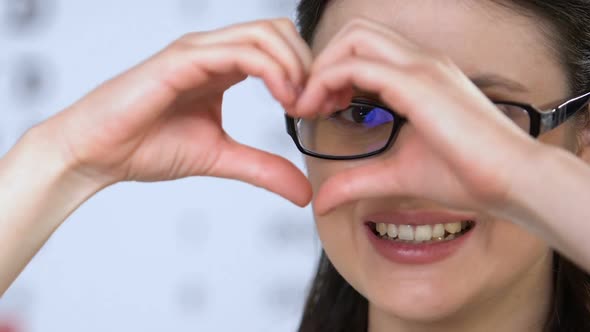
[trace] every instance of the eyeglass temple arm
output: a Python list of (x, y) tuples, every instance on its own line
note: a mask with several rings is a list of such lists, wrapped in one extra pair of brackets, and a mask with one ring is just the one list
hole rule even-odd
[(590, 101), (590, 92), (586, 93), (586, 94), (579, 96), (567, 101), (561, 105), (556, 108), (543, 113), (542, 112), (541, 119), (541, 123), (540, 134), (555, 128), (561, 124), (569, 119), (569, 118), (588, 105)]
[(284, 115), (285, 119), (286, 129), (288, 134), (293, 137), (295, 134), (294, 121), (295, 120), (286, 113)]

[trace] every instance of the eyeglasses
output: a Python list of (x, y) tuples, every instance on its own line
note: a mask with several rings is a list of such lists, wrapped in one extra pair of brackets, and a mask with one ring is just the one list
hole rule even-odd
[[(369, 100), (355, 98), (348, 107), (326, 116), (319, 116), (311, 119), (295, 118), (285, 115), (286, 119), (287, 133), (291, 136), (297, 147), (304, 154), (322, 159), (337, 160), (348, 160), (364, 158), (379, 154), (387, 150), (393, 143), (406, 119), (385, 106)], [(493, 101), (497, 108), (517, 125), (532, 136), (536, 138), (540, 135), (558, 126), (586, 107), (590, 101), (590, 92), (570, 99), (555, 108), (543, 111), (536, 108), (532, 105), (508, 101)]]

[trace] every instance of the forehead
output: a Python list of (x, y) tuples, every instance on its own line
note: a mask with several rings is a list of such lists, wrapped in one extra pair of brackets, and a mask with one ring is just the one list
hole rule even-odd
[(329, 42), (332, 36), (354, 17), (362, 17), (385, 24), (394, 30), (427, 50), (431, 50), (448, 55), (469, 77), (483, 73), (499, 75), (520, 83), (529, 89), (533, 93), (514, 92), (509, 96), (528, 102), (544, 103), (564, 98), (566, 92), (566, 77), (539, 23), (540, 18), (526, 16), (507, 7), (501, 6), (491, 1), (457, 0), (332, 0), (328, 6), (317, 29), (313, 47), (314, 54), (318, 54)]

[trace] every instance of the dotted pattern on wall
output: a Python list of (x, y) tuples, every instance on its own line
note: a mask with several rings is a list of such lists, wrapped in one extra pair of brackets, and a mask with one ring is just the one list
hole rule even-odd
[[(68, 218), (0, 300), (0, 331), (23, 332), (192, 331), (294, 331), (300, 317), (305, 294), (313, 273), (320, 248), (309, 209), (300, 209), (272, 194), (236, 181), (197, 177), (170, 182), (150, 183), (121, 183), (108, 188), (94, 196)], [(232, 23), (282, 16), (293, 16), (296, 0), (128, 0), (0, 0), (0, 155), (4, 155), (28, 128), (64, 109), (94, 87), (154, 53), (186, 32), (215, 29)], [(303, 168), (301, 157), (284, 131), (281, 107), (269, 94), (260, 80), (249, 79), (228, 91), (224, 104), (224, 128), (237, 140), (284, 156)]]

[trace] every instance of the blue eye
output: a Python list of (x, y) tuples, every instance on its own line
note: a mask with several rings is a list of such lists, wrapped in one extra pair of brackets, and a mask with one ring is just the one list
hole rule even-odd
[(360, 124), (367, 128), (374, 128), (390, 122), (394, 121), (393, 115), (389, 112), (383, 109), (376, 107), (356, 106), (352, 106), (347, 109), (336, 113), (333, 117), (339, 117), (350, 123), (355, 124)]

